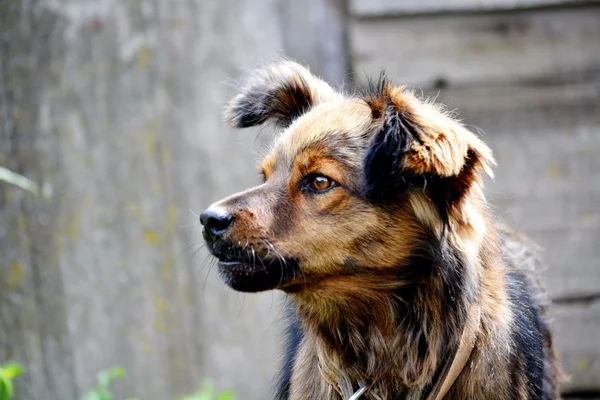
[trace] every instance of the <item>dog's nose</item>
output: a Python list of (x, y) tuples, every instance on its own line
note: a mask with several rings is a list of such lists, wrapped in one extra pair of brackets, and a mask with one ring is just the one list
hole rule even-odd
[(233, 216), (225, 210), (220, 208), (209, 208), (200, 214), (200, 222), (205, 227), (203, 231), (207, 240), (215, 240), (222, 236), (233, 221)]

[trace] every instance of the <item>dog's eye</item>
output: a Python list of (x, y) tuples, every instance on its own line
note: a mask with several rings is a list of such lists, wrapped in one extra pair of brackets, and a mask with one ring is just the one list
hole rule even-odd
[(323, 191), (329, 189), (334, 183), (331, 179), (325, 176), (319, 175), (314, 177), (311, 183), (311, 188), (316, 191)]

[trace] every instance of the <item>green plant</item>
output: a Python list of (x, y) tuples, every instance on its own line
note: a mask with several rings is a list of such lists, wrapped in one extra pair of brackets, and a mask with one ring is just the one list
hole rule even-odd
[(17, 363), (8, 363), (0, 366), (0, 400), (9, 400), (13, 397), (14, 393), (14, 386), (13, 382), (15, 378), (23, 373), (23, 368)]
[[(97, 382), (96, 387), (86, 393), (81, 400), (115, 400), (114, 395), (111, 389), (112, 382), (117, 378), (124, 377), (126, 373), (124, 368), (120, 367), (112, 367), (99, 373), (97, 377)], [(0, 366), (0, 400), (12, 400), (14, 393), (14, 379), (18, 376), (23, 373), (23, 369), (19, 363), (7, 363)], [(182, 397), (178, 400), (235, 400), (235, 396), (232, 390), (227, 390), (217, 393), (211, 381), (205, 381), (201, 389), (196, 393)], [(138, 398), (129, 398), (128, 400), (141, 400)]]
[[(123, 367), (113, 367), (112, 368), (102, 371), (98, 374), (96, 387), (85, 394), (82, 398), (82, 400), (114, 400), (114, 395), (111, 390), (111, 386), (114, 379), (117, 378), (124, 377), (126, 373)], [(137, 400), (135, 399), (127, 399), (130, 400)]]
[(36, 195), (39, 193), (39, 187), (36, 183), (29, 179), (19, 174), (15, 173), (8, 169), (0, 166), (0, 181), (3, 181), (9, 183), (27, 190)]
[(213, 384), (209, 381), (205, 381), (201, 389), (197, 392), (193, 394), (185, 396), (178, 400), (235, 400), (235, 396), (233, 391), (229, 390), (224, 391), (217, 394), (214, 389)]
[[(81, 400), (115, 400), (114, 395), (111, 390), (111, 385), (114, 379), (117, 378), (124, 377), (126, 372), (122, 367), (114, 367), (98, 373), (97, 383), (96, 387), (85, 394)], [(201, 389), (196, 393), (185, 396), (177, 400), (236, 400), (233, 391), (228, 390), (218, 393), (217, 394), (211, 381), (205, 381)], [(128, 400), (141, 400), (137, 398), (129, 398)]]

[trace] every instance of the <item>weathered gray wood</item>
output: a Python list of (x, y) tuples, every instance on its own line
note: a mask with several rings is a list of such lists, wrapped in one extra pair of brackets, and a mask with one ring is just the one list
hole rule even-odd
[(583, 3), (579, 0), (350, 0), (350, 10), (353, 15), (361, 17), (387, 16), (392, 15), (412, 14), (438, 12), (482, 11), (495, 10), (511, 10), (530, 7), (541, 7), (565, 5)]
[(564, 391), (595, 392), (600, 393), (600, 350), (598, 334), (598, 328), (600, 324), (600, 302), (596, 301), (588, 304), (553, 305), (553, 312), (554, 319), (553, 326), (556, 347), (561, 361), (561, 367), (569, 379), (564, 386)]
[[(28, 373), (18, 381), (19, 398), (35, 399), (74, 398), (77, 390), (74, 378), (74, 356), (68, 332), (68, 313), (61, 267), (55, 252), (56, 243), (52, 226), (61, 205), (53, 201), (36, 201), (29, 193), (0, 184), (0, 363), (12, 360), (25, 363)], [(52, 146), (50, 138), (36, 135), (40, 122), (38, 88), (55, 76), (51, 68), (37, 68), (48, 63), (52, 52), (59, 49), (49, 36), (59, 18), (46, 13), (36, 14), (29, 8), (3, 3), (0, 14), (0, 164), (39, 179), (47, 177), (61, 160), (53, 157), (45, 163), (37, 157), (36, 148), (47, 145)], [(19, 26), (9, 32), (6, 28)]]
[(451, 86), (557, 80), (575, 78), (598, 72), (600, 67), (600, 6), (586, 8), (483, 15), (453, 15), (411, 19), (359, 20), (352, 23), (350, 29), (351, 54), (354, 61), (353, 67), (360, 82), (364, 83), (365, 75), (377, 75), (383, 68), (399, 82), (418, 85), (424, 88), (442, 84)]
[(467, 125), (483, 132), (483, 138), (492, 148), (498, 163), (495, 180), (487, 182), (487, 192), (497, 215), (510, 226), (527, 234), (544, 248), (544, 258), (549, 267), (543, 277), (552, 296), (556, 298), (598, 293), (600, 250), (600, 184), (600, 162), (596, 154), (600, 146), (600, 79), (584, 83), (560, 84), (541, 86), (506, 86), (445, 90), (439, 93), (438, 101), (455, 110)]
[(95, 0), (84, 2), (58, 1), (13, 1), (0, 3), (0, 163), (41, 183), (43, 195), (38, 198), (0, 183), (0, 362), (10, 359), (23, 363), (28, 373), (17, 380), (17, 399), (76, 399), (94, 384), (96, 372), (114, 365), (125, 366), (129, 377), (116, 382), (118, 399), (136, 395), (145, 400), (167, 400), (199, 388), (204, 378), (215, 378), (219, 387), (232, 387), (245, 399), (266, 399), (278, 346), (276, 316), (279, 312), (277, 294), (240, 295), (225, 287), (206, 263), (206, 252), (200, 250), (201, 236), (196, 214), (217, 198), (257, 183), (253, 149), (260, 148), (269, 131), (256, 139), (258, 131), (234, 132), (222, 126), (220, 111), (235, 89), (226, 83), (241, 73), (275, 57), (283, 45), (281, 11), (275, 1), (183, 1), (164, 2)]
[(312, 72), (329, 82), (340, 85), (344, 80), (349, 69), (346, 43), (346, 37), (345, 0), (282, 0), (280, 6), (283, 43), (286, 56), (310, 67)]

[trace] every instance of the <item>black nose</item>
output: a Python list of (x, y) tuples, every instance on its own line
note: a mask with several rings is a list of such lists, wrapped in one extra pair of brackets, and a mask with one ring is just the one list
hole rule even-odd
[(200, 221), (204, 228), (205, 238), (208, 240), (214, 240), (220, 238), (231, 224), (233, 220), (233, 216), (226, 211), (227, 210), (209, 208), (200, 214)]

